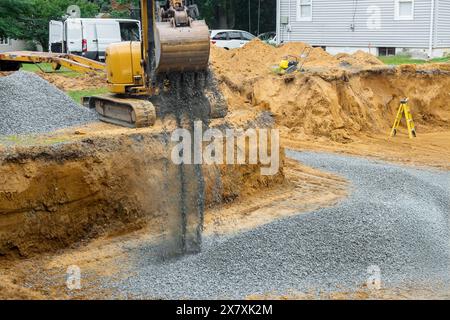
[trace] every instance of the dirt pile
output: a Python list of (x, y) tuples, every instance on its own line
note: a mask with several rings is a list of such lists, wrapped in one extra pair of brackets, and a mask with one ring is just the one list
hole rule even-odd
[(377, 66), (384, 65), (384, 63), (376, 57), (370, 54), (360, 50), (352, 54), (348, 54), (344, 53), (338, 54), (334, 56), (340, 62), (340, 66), (343, 67), (347, 66), (350, 67), (360, 67)]
[[(107, 82), (106, 75), (101, 73), (81, 74), (76, 75), (70, 74), (63, 72), (36, 72), (37, 75), (55, 86), (59, 89), (63, 91), (74, 91), (103, 88), (107, 86)], [(14, 72), (0, 72), (0, 77), (5, 77), (12, 74)]]
[(369, 54), (359, 51), (352, 55), (342, 55), (334, 56), (329, 54), (320, 48), (314, 48), (302, 42), (295, 42), (287, 43), (279, 47), (275, 47), (267, 44), (259, 40), (253, 40), (243, 47), (235, 50), (226, 50), (212, 45), (211, 58), (214, 71), (220, 76), (228, 78), (233, 83), (238, 86), (240, 82), (250, 81), (256, 77), (272, 74), (272, 67), (277, 66), (284, 57), (291, 55), (299, 58), (301, 65), (306, 69), (332, 69), (335, 73), (341, 68), (350, 65), (355, 68), (367, 68), (376, 65), (383, 65), (383, 63), (375, 57)]
[(102, 88), (107, 86), (107, 82), (106, 75), (101, 73), (83, 74), (78, 75), (73, 77), (68, 77), (63, 74), (53, 73), (49, 73), (39, 72), (38, 75), (42, 78), (53, 84), (61, 90), (66, 91), (73, 91)]
[[(448, 88), (450, 84), (449, 65), (403, 66), (396, 68), (383, 65), (376, 57), (361, 51), (351, 55), (343, 54), (332, 56), (317, 47), (313, 49), (302, 43), (289, 43), (277, 48), (265, 44), (260, 41), (253, 41), (239, 50), (228, 51), (217, 48), (212, 49), (212, 65), (221, 83), (221, 88), (228, 99), (232, 111), (231, 122), (242, 116), (243, 112), (249, 113), (266, 111), (272, 113), (283, 134), (290, 138), (323, 137), (340, 142), (350, 142), (355, 134), (367, 134), (387, 131), (393, 122), (401, 98), (408, 97), (419, 130), (433, 129), (450, 126), (450, 108), (448, 102)], [(271, 73), (270, 66), (277, 63), (284, 55), (306, 53), (312, 50), (304, 64), (305, 70), (288, 79)]]
[(448, 87), (450, 83), (450, 77), (446, 75), (435, 75), (397, 72), (393, 74), (372, 73), (356, 75), (344, 80), (328, 81), (317, 76), (307, 76), (296, 78), (294, 82), (287, 84), (282, 81), (257, 81), (253, 87), (252, 102), (254, 106), (262, 107), (269, 110), (274, 114), (278, 124), (285, 129), (285, 133), (290, 136), (297, 135), (300, 140), (306, 136), (321, 137), (327, 137), (340, 142), (350, 142), (354, 134), (362, 133), (367, 134), (378, 132), (388, 132), (392, 124), (401, 98), (409, 97), (414, 117), (419, 131), (426, 129), (436, 130), (440, 127), (448, 128), (450, 121), (450, 106), (448, 102)]

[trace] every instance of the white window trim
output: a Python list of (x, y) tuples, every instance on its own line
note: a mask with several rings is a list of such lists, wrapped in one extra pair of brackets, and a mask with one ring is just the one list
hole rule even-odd
[(313, 11), (313, 0), (310, 0), (311, 4), (310, 3), (311, 9), (311, 15), (308, 17), (302, 17), (301, 14), (300, 9), (301, 11), (301, 0), (297, 0), (296, 3), (297, 3), (296, 12), (296, 20), (299, 21), (312, 21)]
[[(408, 20), (414, 20), (415, 6), (415, 0), (395, 0), (395, 20), (403, 21)], [(402, 2), (412, 2), (412, 15), (408, 16), (400, 16), (400, 3)]]

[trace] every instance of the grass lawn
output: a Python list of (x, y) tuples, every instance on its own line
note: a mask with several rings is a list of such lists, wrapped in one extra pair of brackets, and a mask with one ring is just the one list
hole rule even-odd
[(103, 88), (92, 89), (76, 91), (70, 91), (66, 92), (75, 102), (80, 103), (81, 103), (81, 100), (83, 97), (97, 95), (107, 93), (109, 92), (107, 87), (101, 87)]
[(408, 56), (396, 55), (398, 56), (377, 57), (387, 65), (391, 65), (412, 64), (416, 64), (435, 63), (443, 63), (450, 62), (450, 57), (438, 58), (432, 59), (430, 60), (414, 59)]
[(21, 70), (32, 72), (37, 72), (42, 71), (46, 72), (59, 74), (63, 75), (67, 77), (76, 77), (80, 75), (80, 73), (61, 67), (61, 69), (57, 71), (54, 71), (49, 63), (43, 63), (39, 64), (23, 64)]

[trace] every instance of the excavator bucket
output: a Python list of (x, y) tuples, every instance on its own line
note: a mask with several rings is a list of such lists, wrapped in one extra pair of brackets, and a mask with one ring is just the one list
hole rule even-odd
[(191, 71), (203, 71), (207, 69), (209, 60), (210, 50), (210, 37), (208, 27), (204, 21), (192, 21), (188, 27), (175, 27), (169, 22), (156, 22), (156, 29), (155, 45), (156, 55), (156, 73), (186, 72)]

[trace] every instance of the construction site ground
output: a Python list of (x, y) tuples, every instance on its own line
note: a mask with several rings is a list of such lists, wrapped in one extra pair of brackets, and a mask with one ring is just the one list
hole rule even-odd
[[(318, 159), (331, 153), (349, 156), (344, 163), (354, 156), (385, 161), (408, 169), (425, 168), (447, 175), (450, 168), (450, 106), (449, 102), (450, 64), (387, 66), (374, 57), (360, 52), (354, 55), (331, 56), (317, 48), (305, 51), (305, 43), (291, 43), (277, 49), (255, 40), (243, 48), (229, 51), (213, 48), (211, 56), (212, 66), (231, 111), (224, 121), (237, 127), (270, 123), (266, 118), (268, 113), (281, 133), (283, 149), (312, 153), (310, 158)], [(43, 299), (160, 298), (154, 295), (144, 295), (141, 290), (121, 290), (104, 284), (103, 278), (120, 284), (128, 278), (146, 279), (137, 268), (135, 254), (158, 239), (160, 232), (158, 218), (147, 220), (128, 218), (111, 228), (102, 226), (84, 238), (82, 229), (72, 229), (60, 245), (52, 243), (36, 250), (21, 248), (0, 256), (0, 298)], [(79, 167), (93, 168), (91, 179), (98, 178), (99, 182), (88, 182), (95, 188), (109, 188), (113, 194), (98, 196), (102, 199), (120, 197), (119, 189), (109, 179), (117, 173), (117, 168), (129, 168), (119, 157), (130, 152), (132, 164), (141, 163), (135, 171), (124, 171), (120, 175), (138, 177), (140, 169), (153, 164), (152, 160), (144, 161), (139, 154), (157, 158), (159, 151), (148, 150), (144, 143), (152, 140), (153, 135), (174, 124), (170, 119), (147, 129), (126, 129), (98, 122), (45, 134), (0, 137), (0, 152), (16, 157), (17, 161), (0, 170), (23, 170), (23, 175), (12, 175), (16, 180), (1, 181), (6, 185), (0, 192), (15, 192), (23, 188), (42, 196), (38, 188), (47, 188), (45, 180), (36, 180), (39, 185), (31, 188), (27, 184), (41, 170), (62, 170), (47, 184), (65, 183), (65, 193), (73, 192), (78, 200), (69, 210), (82, 210), (84, 185), (77, 185)], [(242, 168), (238, 176), (224, 168), (220, 169), (229, 189), (242, 182), (238, 193), (231, 195), (222, 195), (226, 202), (210, 200), (205, 213), (204, 234), (207, 239), (227, 242), (245, 235), (250, 237), (266, 228), (277, 230), (277, 221), (296, 217), (335, 208), (355, 193), (351, 179), (333, 171), (330, 164), (318, 165), (306, 155), (297, 157), (291, 154), (284, 161), (282, 176), (263, 180), (257, 173), (259, 168)], [(371, 299), (450, 298), (448, 283), (437, 289), (419, 281), (403, 286), (369, 290), (362, 281), (351, 290), (344, 288), (327, 292), (318, 287), (299, 293), (294, 287), (283, 292), (249, 292), (243, 298), (310, 299)], [(75, 100), (90, 91), (101, 92), (106, 89), (104, 76), (51, 74), (38, 72), (40, 76), (65, 92), (77, 92)], [(417, 126), (417, 139), (409, 139), (405, 128), (393, 139), (389, 134), (400, 99), (409, 96)], [(284, 55), (305, 54), (304, 70), (291, 76), (278, 76), (272, 69)], [(83, 289), (71, 291), (66, 287), (66, 271), (70, 265), (78, 265), (83, 271)], [(66, 165), (47, 166), (44, 154), (54, 157), (62, 153), (61, 162), (69, 161)], [(83, 164), (65, 156), (78, 153), (94, 155)], [(139, 210), (139, 205), (129, 204), (123, 211), (130, 216)], [(130, 189), (136, 192), (136, 202), (144, 202), (145, 191)], [(106, 172), (97, 172), (96, 158), (107, 165)], [(157, 167), (148, 174), (157, 174)], [(59, 236), (66, 231), (57, 230)]]

